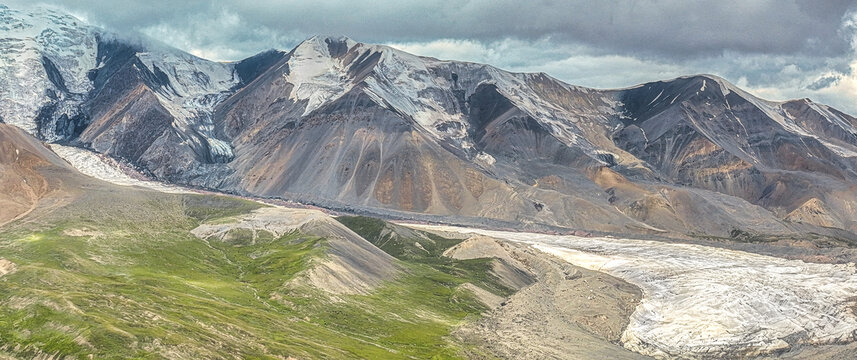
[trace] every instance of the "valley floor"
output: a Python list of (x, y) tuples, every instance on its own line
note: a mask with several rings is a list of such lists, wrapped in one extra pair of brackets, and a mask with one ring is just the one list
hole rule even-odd
[(857, 289), (857, 269), (854, 264), (818, 264), (698, 245), (602, 237), (578, 237), (414, 224), (411, 228), (446, 234), (454, 233), (475, 234), (521, 243), (588, 269), (603, 272), (624, 280), (642, 289), (643, 296), (621, 336), (621, 343), (630, 350), (656, 357), (687, 356), (752, 356), (785, 352), (804, 344), (837, 344), (853, 341), (857, 328), (857, 319), (853, 311)]

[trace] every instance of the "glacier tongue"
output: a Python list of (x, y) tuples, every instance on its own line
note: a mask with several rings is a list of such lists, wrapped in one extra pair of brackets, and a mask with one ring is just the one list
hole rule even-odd
[(590, 238), (518, 232), (510, 232), (442, 226), (408, 224), (423, 230), (477, 234), (526, 243), (581, 267), (604, 272), (625, 280), (641, 288), (644, 294), (622, 336), (622, 342), (626, 348), (658, 358), (677, 356), (689, 358), (751, 356), (777, 352), (802, 344), (828, 344), (854, 340), (857, 329), (857, 318), (851, 309), (857, 289), (857, 269), (853, 263), (836, 265), (810, 263), (699, 245), (628, 239), (596, 237)]
[(175, 186), (158, 183), (153, 181), (137, 179), (127, 174), (116, 161), (100, 154), (84, 149), (56, 144), (50, 144), (50, 149), (69, 163), (75, 168), (82, 173), (97, 179), (118, 185), (125, 186), (137, 186), (168, 193), (191, 193), (191, 192)]

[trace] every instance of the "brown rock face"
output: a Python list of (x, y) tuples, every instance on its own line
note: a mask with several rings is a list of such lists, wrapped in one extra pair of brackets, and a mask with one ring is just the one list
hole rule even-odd
[(29, 214), (37, 208), (42, 201), (46, 201), (45, 207), (58, 206), (66, 201), (73, 195), (75, 185), (80, 178), (69, 165), (57, 156), (37, 140), (17, 127), (0, 124), (0, 226)]
[(804, 223), (825, 227), (832, 227), (843, 228), (843, 223), (834, 217), (831, 212), (823, 202), (817, 198), (811, 198), (804, 203), (799, 207), (789, 213), (784, 219), (788, 221)]

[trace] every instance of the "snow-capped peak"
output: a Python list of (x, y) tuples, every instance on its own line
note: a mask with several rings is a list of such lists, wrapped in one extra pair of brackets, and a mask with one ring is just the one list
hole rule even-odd
[[(98, 63), (97, 56), (100, 38), (116, 38), (62, 11), (39, 7), (29, 10), (11, 9), (5, 6), (0, 9), (0, 118), (48, 141), (57, 141), (71, 135), (74, 127), (80, 124), (70, 122), (82, 113), (81, 105), (94, 88), (91, 72), (105, 65)], [(227, 97), (241, 81), (234, 64), (209, 61), (153, 41), (144, 45), (133, 41), (128, 41), (138, 53), (134, 54), (143, 65), (160, 83), (153, 87), (162, 104), (175, 118), (174, 126), (178, 131), (205, 136), (199, 142), (207, 142), (207, 148), (215, 152), (213, 158), (231, 157), (231, 150), (228, 145), (210, 136), (213, 131), (211, 116), (215, 105)]]
[(358, 44), (357, 42), (344, 35), (332, 35), (316, 35), (309, 38), (303, 41), (298, 47), (300, 47), (303, 45), (307, 45), (322, 48), (327, 49), (330, 44), (345, 44), (346, 48), (350, 48)]
[(240, 80), (234, 72), (232, 64), (209, 61), (175, 49), (167, 49), (159, 51), (150, 51), (137, 53), (137, 57), (144, 63), (151, 72), (155, 73), (155, 67), (166, 74), (172, 88), (177, 96), (189, 98), (226, 91), (237, 84)]
[[(39, 127), (35, 120), (42, 107), (56, 99), (60, 102), (55, 111), (55, 116), (65, 115), (70, 118), (76, 115), (74, 94), (84, 94), (93, 88), (87, 76), (88, 71), (95, 67), (97, 47), (96, 30), (73, 16), (49, 8), (39, 7), (28, 10), (16, 10), (5, 6), (0, 9), (0, 75), (0, 118), (9, 123), (20, 127), (34, 135)], [(44, 136), (49, 139), (55, 134), (47, 132)]]
[(294, 85), (289, 96), (294, 101), (308, 101), (304, 114), (305, 115), (313, 111), (326, 102), (344, 94), (350, 87), (347, 80), (344, 76), (344, 71), (342, 62), (331, 55), (332, 44), (344, 44), (346, 49), (356, 45), (352, 40), (345, 38), (336, 38), (316, 36), (304, 41), (293, 50), (288, 61), (289, 67), (288, 73), (284, 74), (285, 80)]
[(437, 139), (456, 144), (465, 151), (473, 147), (469, 140), (464, 98), (474, 93), (481, 84), (492, 84), (521, 109), (552, 131), (556, 137), (567, 144), (588, 147), (578, 128), (568, 120), (567, 111), (542, 98), (530, 87), (531, 83), (551, 83), (563, 90), (589, 92), (560, 82), (543, 74), (521, 74), (504, 71), (491, 66), (466, 62), (446, 61), (414, 55), (388, 46), (363, 44), (344, 37), (313, 36), (293, 49), (289, 60), (289, 71), (282, 76), (294, 86), (289, 95), (293, 101), (306, 101), (304, 115), (310, 114), (326, 103), (342, 96), (360, 84), (363, 91), (380, 105), (410, 117), (415, 123)]

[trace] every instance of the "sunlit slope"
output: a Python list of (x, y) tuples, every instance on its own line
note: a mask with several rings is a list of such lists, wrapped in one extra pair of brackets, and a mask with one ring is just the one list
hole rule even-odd
[(44, 355), (105, 358), (270, 358), (293, 356), (300, 358), (427, 358), (437, 355), (455, 357), (459, 348), (445, 338), (452, 327), (486, 309), (471, 294), (456, 287), (468, 279), (421, 265), (397, 263), (402, 272), (361, 295), (335, 294), (298, 279), (329, 256), (329, 239), (294, 231), (278, 236), (260, 233), (252, 240), (238, 231), (225, 240), (203, 241), (190, 233), (202, 222), (229, 222), (226, 218), (258, 208), (258, 204), (219, 197), (126, 191), (119, 202), (113, 192), (96, 190), (83, 199), (32, 222), (15, 222), (0, 231), (0, 253), (15, 269), (0, 278), (0, 353), (21, 359)]

